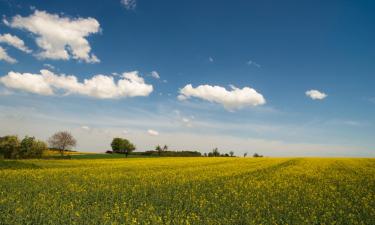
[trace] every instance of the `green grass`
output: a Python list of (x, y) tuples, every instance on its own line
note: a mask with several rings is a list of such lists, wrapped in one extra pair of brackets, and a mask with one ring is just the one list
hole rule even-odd
[(119, 159), (47, 160), (0, 161), (0, 224), (219, 224), (375, 224), (375, 159), (271, 158), (246, 159), (240, 158), (123, 158)]

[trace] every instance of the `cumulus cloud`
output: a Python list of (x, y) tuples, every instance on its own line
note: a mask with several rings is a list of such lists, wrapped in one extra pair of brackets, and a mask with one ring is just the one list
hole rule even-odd
[(54, 95), (58, 91), (62, 92), (66, 95), (72, 94), (76, 94), (103, 99), (143, 96), (148, 96), (153, 90), (153, 86), (145, 83), (143, 78), (139, 76), (137, 71), (123, 73), (120, 78), (116, 81), (113, 76), (100, 75), (96, 75), (89, 79), (85, 79), (81, 83), (76, 76), (72, 75), (56, 74), (48, 70), (42, 69), (39, 74), (10, 72), (6, 75), (0, 78), (0, 82), (6, 87), (42, 95)]
[(247, 106), (256, 106), (265, 104), (266, 102), (262, 94), (259, 93), (255, 90), (249, 87), (245, 87), (241, 89), (231, 86), (231, 90), (227, 90), (223, 87), (219, 86), (201, 85), (195, 88), (191, 84), (187, 84), (184, 88), (180, 89), (180, 94), (178, 97), (179, 100), (186, 100), (192, 97), (199, 98), (211, 102), (218, 103), (224, 106), (227, 110), (231, 110), (240, 109)]
[(152, 77), (156, 79), (160, 79), (160, 76), (158, 72), (156, 71), (152, 71), (150, 75)]
[(127, 9), (129, 10), (133, 10), (135, 9), (137, 4), (136, 0), (121, 0), (121, 4)]
[(17, 62), (17, 60), (8, 55), (8, 54), (5, 49), (0, 46), (0, 60), (2, 60), (9, 63), (13, 64)]
[(93, 18), (72, 18), (60, 16), (56, 14), (49, 14), (48, 12), (36, 10), (32, 15), (25, 17), (18, 15), (15, 16), (9, 21), (5, 19), (4, 23), (10, 27), (22, 29), (26, 30), (36, 35), (36, 44), (43, 50), (36, 55), (42, 59), (46, 58), (51, 59), (60, 59), (67, 60), (71, 58), (84, 61), (90, 63), (95, 63), (100, 61), (95, 55), (91, 53), (91, 46), (86, 38), (91, 34), (99, 32), (100, 28), (99, 22)]
[(24, 41), (17, 37), (17, 36), (7, 33), (7, 34), (0, 35), (0, 43), (5, 43), (14, 47), (22, 51), (27, 53), (31, 53), (32, 51), (27, 47), (25, 45)]
[(305, 94), (309, 97), (314, 100), (322, 100), (328, 96), (328, 95), (324, 93), (317, 90), (308, 90), (310, 91), (306, 91)]
[(155, 130), (150, 129), (146, 131), (148, 132), (147, 133), (152, 136), (158, 136), (159, 134), (159, 132)]

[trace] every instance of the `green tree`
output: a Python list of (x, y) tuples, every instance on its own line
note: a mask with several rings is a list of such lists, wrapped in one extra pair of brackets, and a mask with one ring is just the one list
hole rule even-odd
[(125, 155), (127, 158), (129, 154), (136, 149), (135, 145), (130, 142), (129, 140), (122, 138), (114, 138), (111, 143), (111, 145), (113, 152), (118, 153), (126, 154)]
[(36, 138), (34, 137), (30, 137), (26, 136), (21, 142), (20, 144), (19, 157), (22, 158), (41, 158), (43, 154), (43, 153), (47, 148), (47, 144), (42, 141), (34, 139)]
[(5, 137), (0, 137), (0, 154), (2, 154), (4, 158), (10, 159), (11, 158), (18, 158), (19, 156), (20, 142), (17, 136), (3, 136)]
[(229, 154), (232, 158), (234, 156), (234, 152), (232, 151), (230, 151)]
[(32, 158), (33, 145), (35, 141), (35, 139), (36, 138), (32, 137), (25, 136), (22, 140), (20, 144), (20, 148), (19, 155), (20, 158)]

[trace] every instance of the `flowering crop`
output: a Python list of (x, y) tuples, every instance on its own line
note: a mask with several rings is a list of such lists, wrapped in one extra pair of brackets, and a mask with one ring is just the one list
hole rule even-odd
[(156, 158), (138, 159), (69, 160), (45, 160), (1, 161), (12, 166), (0, 167), (0, 224), (178, 224), (375, 224), (375, 159), (269, 158)]

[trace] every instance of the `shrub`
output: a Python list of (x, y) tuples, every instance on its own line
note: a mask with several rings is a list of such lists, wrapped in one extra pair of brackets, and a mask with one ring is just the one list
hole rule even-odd
[(20, 145), (20, 142), (17, 136), (3, 136), (5, 137), (0, 137), (0, 154), (2, 154), (4, 158), (18, 158)]
[(6, 136), (4, 137), (0, 137), (0, 153), (5, 157), (3, 158), (11, 159), (34, 158), (41, 158), (43, 154), (43, 152), (47, 149), (47, 145), (43, 141), (37, 140), (33, 137), (29, 137), (27, 136), (20, 142), (17, 136)]

